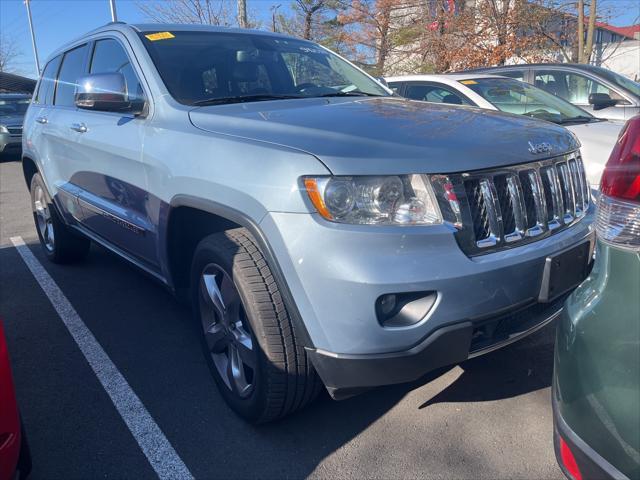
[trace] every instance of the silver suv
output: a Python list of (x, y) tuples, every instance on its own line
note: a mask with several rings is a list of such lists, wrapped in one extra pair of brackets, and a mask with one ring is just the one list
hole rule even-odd
[(221, 393), (234, 410), (250, 421), (262, 422), (281, 417), (311, 402), (323, 385), (335, 399), (345, 398), (374, 386), (411, 381), (436, 368), (456, 363), (507, 344), (550, 322), (561, 311), (563, 298), (588, 272), (592, 243), (589, 195), (577, 141), (565, 128), (531, 119), (471, 108), (428, 104), (399, 98), (358, 68), (315, 43), (266, 32), (183, 25), (128, 25), (113, 22), (54, 52), (47, 64), (25, 121), (23, 164), (40, 241), (50, 261), (61, 263), (84, 259), (92, 240), (132, 262), (179, 296), (190, 299), (197, 322), (203, 326), (203, 348)]

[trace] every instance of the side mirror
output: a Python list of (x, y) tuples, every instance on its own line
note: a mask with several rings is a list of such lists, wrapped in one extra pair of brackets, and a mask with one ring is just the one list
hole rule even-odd
[(598, 110), (617, 105), (620, 100), (612, 99), (609, 94), (603, 93), (593, 93), (589, 95), (588, 100), (589, 104), (593, 105), (594, 110)]
[(102, 73), (89, 75), (79, 78), (75, 93), (75, 104), (78, 108), (90, 110), (139, 114), (143, 111), (144, 106), (144, 102), (139, 99), (130, 99), (127, 90), (126, 82), (124, 76), (120, 73)]

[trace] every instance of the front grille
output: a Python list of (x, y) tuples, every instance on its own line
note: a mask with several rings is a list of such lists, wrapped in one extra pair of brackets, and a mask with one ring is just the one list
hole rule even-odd
[(474, 235), (478, 238), (485, 238), (489, 236), (490, 232), (489, 218), (485, 200), (478, 180), (473, 180), (465, 183), (465, 187), (467, 195), (470, 200), (469, 203), (473, 220)]
[(23, 130), (22, 126), (7, 126), (7, 129), (10, 135), (22, 135), (22, 130)]
[[(455, 224), (458, 228), (456, 236), (461, 247), (467, 255), (474, 256), (520, 245), (546, 237), (576, 222), (586, 214), (589, 206), (590, 192), (581, 158), (578, 152), (542, 161), (491, 170), (464, 173), (446, 176), (446, 180), (456, 188), (460, 212)], [(436, 181), (434, 185), (438, 193), (438, 186)]]

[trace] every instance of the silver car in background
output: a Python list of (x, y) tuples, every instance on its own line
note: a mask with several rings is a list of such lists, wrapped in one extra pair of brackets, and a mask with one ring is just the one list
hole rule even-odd
[(12, 154), (19, 155), (21, 151), (23, 120), (26, 112), (31, 100), (31, 94), (11, 93), (0, 93), (0, 158)]
[(625, 122), (614, 120), (608, 120), (595, 117), (586, 111), (538, 88), (517, 80), (494, 75), (464, 74), (428, 75), (412, 75), (386, 78), (390, 87), (398, 93), (408, 98), (432, 102), (475, 106), (487, 109), (528, 116), (552, 122), (562, 126), (574, 133), (580, 142), (582, 158), (586, 169), (588, 181), (593, 189), (597, 191), (604, 167)]
[(129, 25), (113, 22), (57, 50), (48, 60), (25, 122), (23, 169), (44, 254), (53, 262), (79, 261), (88, 254), (90, 241), (97, 242), (141, 268), (177, 295), (191, 301), (196, 323), (202, 327), (203, 350), (221, 394), (237, 413), (253, 423), (281, 418), (310, 402), (323, 385), (336, 400), (381, 385), (411, 381), (436, 368), (454, 364), (511, 343), (555, 319), (566, 296), (587, 274), (593, 241), (591, 225), (593, 213), (578, 144), (566, 129), (546, 122), (489, 111), (411, 101), (397, 97), (363, 71), (317, 44), (274, 33), (188, 25)]
[[(526, 64), (510, 65), (472, 70), (468, 72), (481, 73), (504, 76), (526, 82), (546, 91), (588, 111), (595, 116), (601, 118), (620, 120), (627, 120), (640, 113), (640, 83), (603, 67), (583, 64), (542, 63), (538, 64)], [(637, 70), (636, 80), (640, 74)]]

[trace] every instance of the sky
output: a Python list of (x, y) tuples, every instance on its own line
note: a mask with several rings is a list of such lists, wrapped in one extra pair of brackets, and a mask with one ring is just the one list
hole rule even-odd
[[(86, 32), (107, 23), (111, 20), (108, 0), (31, 0), (31, 8), (41, 66), (52, 51), (59, 46), (80, 36)], [(0, 32), (3, 38), (14, 39), (20, 54), (13, 63), (16, 73), (36, 78), (36, 71), (25, 5), (22, 0), (0, 0)], [(640, 0), (600, 0), (615, 12), (615, 16), (608, 21), (613, 25), (622, 26), (638, 23), (640, 19)], [(271, 14), (270, 9), (275, 5), (282, 5), (281, 12), (289, 7), (291, 0), (247, 0), (250, 16), (268, 25)], [(130, 23), (139, 23), (149, 21), (137, 6), (142, 0), (116, 0), (118, 19)]]
[[(61, 45), (78, 37), (91, 30), (111, 21), (109, 0), (31, 0), (31, 9), (41, 69), (48, 55)], [(36, 78), (36, 71), (26, 9), (23, 0), (0, 0), (0, 32), (3, 38), (15, 39), (20, 56), (12, 62), (16, 73)], [(270, 22), (271, 15), (270, 8), (274, 5), (282, 5), (281, 12), (290, 4), (291, 0), (247, 0), (250, 17), (255, 18), (265, 24)], [(137, 6), (142, 0), (116, 0), (117, 19), (129, 23), (150, 22)], [(230, 2), (233, 7), (236, 2)]]

